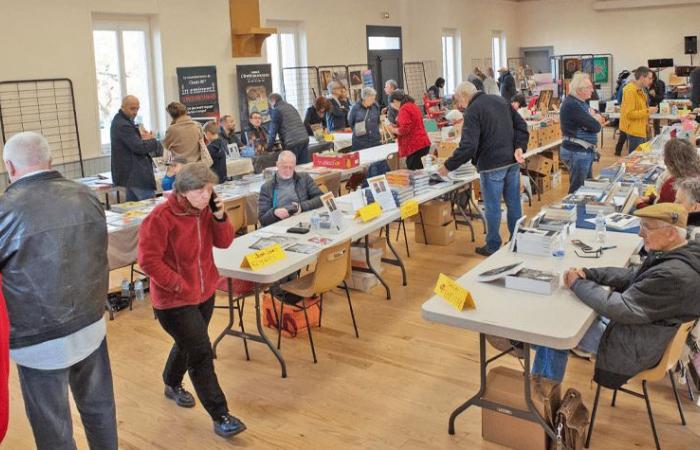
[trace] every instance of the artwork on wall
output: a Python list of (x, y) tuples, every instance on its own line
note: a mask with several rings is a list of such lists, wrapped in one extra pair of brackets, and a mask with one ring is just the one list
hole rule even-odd
[(241, 126), (243, 130), (247, 127), (249, 114), (253, 112), (257, 112), (261, 114), (264, 123), (270, 121), (268, 97), (272, 90), (271, 64), (261, 64), (259, 65), (236, 65), (238, 83), (239, 107)]
[(594, 83), (607, 83), (609, 80), (609, 74), (608, 57), (593, 57), (594, 75)]
[(563, 69), (564, 75), (564, 79), (571, 79), (576, 72), (581, 70), (581, 59), (577, 58), (564, 58), (563, 61), (564, 71)]

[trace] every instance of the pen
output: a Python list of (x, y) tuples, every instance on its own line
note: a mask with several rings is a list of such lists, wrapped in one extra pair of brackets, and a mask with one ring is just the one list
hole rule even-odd
[(614, 249), (618, 246), (615, 245), (611, 246), (601, 247), (600, 250), (603, 250)]

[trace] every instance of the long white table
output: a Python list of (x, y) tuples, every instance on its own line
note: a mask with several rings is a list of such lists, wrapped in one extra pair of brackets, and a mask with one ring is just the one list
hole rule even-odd
[[(556, 439), (554, 432), (534, 407), (530, 393), (530, 344), (562, 349), (571, 349), (577, 345), (595, 318), (595, 312), (581, 301), (568, 289), (562, 285), (550, 296), (506, 289), (502, 281), (486, 283), (477, 282), (478, 273), (524, 259), (524, 266), (537, 269), (553, 270), (552, 258), (513, 254), (504, 247), (455, 281), (470, 291), (476, 304), (476, 309), (459, 311), (438, 296), (431, 297), (422, 307), (423, 319), (477, 332), (480, 336), (480, 390), (470, 399), (458, 407), (450, 416), (448, 432), (454, 435), (454, 423), (457, 416), (472, 405), (508, 413), (520, 418), (540, 423), (552, 439)], [(524, 391), (528, 411), (515, 410), (511, 407), (489, 401), (483, 398), (486, 388), (486, 368), (489, 363), (511, 351), (507, 351), (487, 361), (485, 335), (492, 335), (519, 341), (524, 344)], [(571, 239), (579, 239), (595, 248), (595, 232), (591, 230), (576, 230), (567, 241), (564, 267), (624, 267), (632, 256), (641, 248), (641, 240), (638, 236), (622, 233), (609, 233), (609, 240), (616, 248), (604, 251), (599, 259), (583, 258), (576, 255)]]
[[(655, 113), (649, 115), (649, 120), (681, 120), (684, 118), (680, 115), (666, 114)], [(613, 113), (601, 113), (604, 115), (608, 116), (609, 119), (619, 119), (621, 115), (618, 111)]]

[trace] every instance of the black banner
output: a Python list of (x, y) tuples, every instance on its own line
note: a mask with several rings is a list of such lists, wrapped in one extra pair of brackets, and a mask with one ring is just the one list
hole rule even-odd
[(260, 112), (264, 124), (270, 120), (268, 98), (272, 91), (271, 64), (260, 64), (258, 65), (236, 65), (238, 84), (239, 111), (240, 115), (241, 129), (247, 128), (249, 114), (253, 112)]
[(201, 121), (212, 117), (218, 120), (219, 116), (218, 88), (216, 70), (216, 66), (202, 66), (200, 67), (181, 67), (176, 69), (177, 73), (179, 94), (180, 102), (184, 104), (187, 108), (187, 112), (193, 119)]

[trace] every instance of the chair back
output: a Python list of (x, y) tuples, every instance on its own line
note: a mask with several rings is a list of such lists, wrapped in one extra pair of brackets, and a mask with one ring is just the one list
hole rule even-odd
[(399, 152), (394, 152), (387, 155), (386, 160), (388, 166), (391, 172), (392, 171), (399, 170), (400, 166), (400, 159), (398, 153)]
[(321, 251), (318, 257), (314, 274), (313, 289), (315, 294), (326, 292), (334, 288), (343, 282), (351, 273), (351, 265), (350, 242), (349, 240), (324, 249)]
[(676, 334), (665, 351), (659, 363), (654, 367), (644, 371), (634, 377), (634, 379), (652, 381), (660, 380), (666, 376), (669, 370), (676, 365), (680, 358), (688, 335), (694, 325), (695, 321), (682, 323)]
[(235, 232), (247, 229), (247, 217), (246, 215), (247, 197), (242, 197), (237, 199), (226, 201), (224, 205), (224, 209), (230, 222), (233, 226)]
[(341, 172), (332, 172), (318, 176), (314, 180), (315, 183), (324, 193), (329, 192), (333, 192), (338, 194), (340, 189), (341, 176)]

